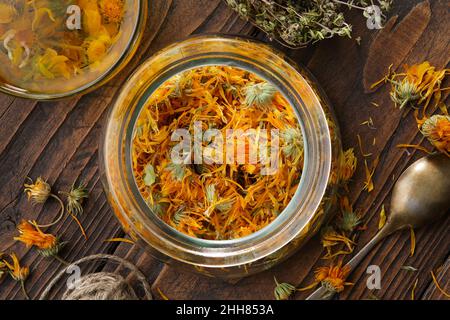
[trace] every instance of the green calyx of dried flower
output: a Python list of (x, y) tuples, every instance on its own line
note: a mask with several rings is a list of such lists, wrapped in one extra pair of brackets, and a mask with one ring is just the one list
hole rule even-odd
[(181, 221), (187, 217), (184, 212), (185, 208), (184, 206), (181, 206), (174, 214), (172, 219), (175, 224), (178, 225), (182, 222)]
[(402, 80), (404, 81), (399, 82), (395, 81), (391, 81), (393, 85), (393, 89), (390, 95), (392, 100), (395, 104), (397, 106), (401, 109), (412, 102), (417, 101), (420, 97), (418, 90), (414, 84), (410, 82), (406, 79)]
[(354, 231), (356, 227), (360, 225), (362, 221), (360, 217), (355, 212), (349, 211), (344, 211), (338, 225), (339, 229), (345, 232), (349, 232), (350, 233)]
[(153, 165), (149, 164), (148, 163), (144, 169), (144, 174), (143, 179), (146, 186), (150, 186), (154, 184), (156, 181), (156, 174)]
[(68, 213), (77, 216), (83, 213), (83, 209), (82, 205), (83, 201), (89, 197), (89, 193), (87, 188), (82, 184), (75, 188), (73, 185), (69, 193), (62, 193), (65, 194), (67, 198), (67, 202), (66, 209)]
[(276, 87), (275, 87), (269, 83), (265, 82), (249, 85), (244, 89), (245, 98), (245, 102), (248, 107), (255, 107), (261, 110), (269, 110), (271, 109), (274, 96), (277, 91)]
[(178, 181), (182, 181), (185, 176), (187, 172), (187, 169), (185, 164), (179, 164), (171, 163), (167, 165), (166, 169), (169, 170), (173, 177), (174, 178)]
[(284, 283), (279, 283), (276, 278), (274, 278), (276, 286), (275, 285), (274, 294), (276, 300), (286, 300), (297, 290), (296, 287), (288, 283), (282, 282)]
[(51, 257), (57, 257), (59, 253), (63, 248), (65, 246), (66, 242), (61, 242), (57, 237), (55, 244), (51, 247), (47, 249), (38, 249), (39, 254), (46, 258)]

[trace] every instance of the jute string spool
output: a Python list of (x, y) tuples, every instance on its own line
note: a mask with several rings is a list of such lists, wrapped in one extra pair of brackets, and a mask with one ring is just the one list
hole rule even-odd
[[(134, 290), (127, 280), (117, 273), (101, 272), (97, 273), (93, 273), (83, 276), (75, 282), (74, 288), (66, 290), (62, 296), (61, 300), (137, 300), (139, 299)], [(126, 260), (116, 256), (104, 254), (98, 254), (85, 257), (74, 262), (60, 271), (52, 280), (41, 295), (39, 300), (46, 300), (51, 290), (62, 277), (67, 274), (67, 270), (72, 266), (88, 261), (105, 259), (115, 261), (129, 269), (136, 277), (142, 286), (147, 300), (151, 300), (152, 298), (150, 286), (146, 280), (145, 275), (134, 265)]]

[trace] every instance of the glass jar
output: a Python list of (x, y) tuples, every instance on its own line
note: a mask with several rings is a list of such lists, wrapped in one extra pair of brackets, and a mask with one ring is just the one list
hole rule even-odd
[[(117, 7), (110, 6), (102, 11), (100, 4), (102, 0), (98, 0), (98, 12), (88, 14), (90, 2), (63, 0), (41, 5), (48, 7), (36, 7), (34, 3), (21, 0), (9, 5), (10, 17), (0, 23), (0, 39), (2, 43), (2, 49), (0, 53), (0, 61), (4, 66), (0, 71), (0, 91), (14, 96), (39, 100), (53, 100), (88, 93), (109, 81), (122, 70), (135, 54), (142, 37), (148, 12), (148, 1), (140, 0), (124, 0), (121, 20), (112, 22), (106, 19), (102, 12), (108, 12), (112, 19), (117, 19)], [(76, 64), (72, 61), (79, 61), (81, 68)], [(102, 30), (94, 36), (96, 29)], [(23, 19), (16, 24), (15, 19)], [(92, 57), (96, 57), (95, 62), (91, 62)], [(17, 25), (22, 28), (16, 30)], [(26, 18), (27, 13), (30, 17)]]
[[(339, 181), (338, 160), (342, 151), (338, 127), (327, 99), (316, 83), (305, 70), (296, 66), (281, 54), (265, 44), (237, 37), (208, 35), (193, 37), (170, 46), (155, 55), (141, 65), (127, 81), (110, 111), (104, 131), (104, 137), (100, 155), (100, 164), (103, 184), (110, 204), (125, 230), (135, 240), (160, 260), (207, 275), (227, 279), (238, 278), (267, 269), (288, 257), (304, 244), (319, 228), (329, 216), (336, 201), (335, 193)], [(304, 169), (297, 191), (285, 210), (269, 225), (246, 237), (230, 240), (207, 240), (190, 237), (170, 227), (152, 213), (139, 192), (134, 179), (131, 161), (131, 144), (134, 134), (135, 124), (144, 103), (161, 84), (180, 72), (206, 65), (225, 65), (245, 69), (274, 84), (288, 100), (295, 110), (302, 130), (305, 150)]]

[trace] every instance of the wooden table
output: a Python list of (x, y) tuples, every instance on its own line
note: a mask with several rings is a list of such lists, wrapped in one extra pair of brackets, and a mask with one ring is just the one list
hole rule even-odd
[[(22, 190), (26, 177), (46, 177), (56, 190), (67, 190), (77, 178), (89, 183), (90, 195), (81, 222), (86, 228), (89, 239), (85, 241), (74, 221), (69, 217), (48, 231), (59, 235), (68, 243), (60, 256), (71, 262), (88, 254), (109, 253), (124, 257), (138, 265), (152, 285), (155, 298), (160, 298), (158, 288), (171, 299), (273, 299), (274, 278), (300, 286), (308, 285), (313, 280), (313, 269), (329, 263), (321, 258), (323, 252), (318, 237), (313, 238), (302, 250), (285, 262), (269, 271), (242, 280), (235, 285), (196, 275), (183, 273), (172, 267), (165, 266), (137, 247), (126, 243), (108, 243), (105, 239), (125, 236), (105, 199), (99, 179), (97, 161), (103, 124), (109, 105), (133, 69), (142, 61), (173, 41), (180, 40), (191, 34), (214, 32), (249, 35), (266, 40), (263, 34), (241, 19), (220, 0), (152, 0), (146, 35), (138, 54), (124, 71), (110, 83), (89, 95), (58, 102), (38, 102), (0, 95), (0, 251), (16, 251), (23, 264), (31, 265), (32, 273), (26, 284), (30, 295), (36, 299), (61, 266), (57, 261), (44, 258), (12, 240), (21, 219), (37, 219), (41, 222), (51, 221), (58, 213), (58, 205), (52, 202), (42, 206), (31, 206)], [(309, 68), (319, 81), (332, 101), (340, 124), (345, 147), (357, 147), (357, 134), (361, 135), (365, 151), (374, 154), (367, 158), (369, 165), (380, 154), (380, 163), (374, 175), (375, 189), (370, 193), (361, 190), (365, 176), (363, 165), (359, 165), (355, 177), (350, 185), (350, 196), (355, 208), (363, 214), (367, 229), (358, 234), (359, 247), (366, 243), (377, 231), (380, 207), (385, 203), (387, 211), (392, 186), (407, 165), (424, 154), (412, 150), (410, 154), (395, 146), (399, 143), (421, 143), (430, 147), (418, 131), (411, 113), (407, 114), (393, 107), (386, 87), (374, 93), (367, 92), (368, 85), (381, 77), (392, 62), (394, 71), (404, 63), (412, 64), (427, 60), (441, 68), (447, 66), (450, 52), (448, 29), (450, 25), (449, 4), (446, 0), (421, 1), (417, 0), (397, 0), (389, 21), (384, 29), (378, 32), (368, 30), (360, 12), (353, 10), (349, 15), (354, 27), (354, 38), (361, 36), (361, 43), (345, 38), (329, 40), (302, 50), (294, 51), (283, 49), (291, 58)], [(378, 246), (350, 276), (349, 281), (356, 284), (339, 295), (341, 299), (363, 299), (373, 296), (383, 299), (410, 299), (413, 284), (418, 279), (415, 295), (417, 299), (445, 299), (431, 281), (430, 271), (434, 270), (441, 285), (448, 290), (450, 281), (449, 234), (450, 218), (448, 214), (446, 219), (416, 231), (417, 243), (416, 254), (410, 258), (409, 232), (397, 233)], [(379, 265), (382, 272), (382, 289), (370, 292), (366, 287), (368, 265)], [(23, 299), (18, 284), (8, 279), (0, 283), (0, 299)], [(360, 124), (369, 118), (373, 119), (376, 130)], [(401, 269), (405, 264), (419, 268), (418, 273)], [(58, 296), (64, 288), (63, 282), (51, 295)], [(294, 298), (303, 299), (308, 293), (297, 293)], [(96, 271), (110, 266), (95, 265)], [(357, 152), (359, 163), (363, 163), (363, 156)], [(379, 104), (377, 109), (371, 102)]]

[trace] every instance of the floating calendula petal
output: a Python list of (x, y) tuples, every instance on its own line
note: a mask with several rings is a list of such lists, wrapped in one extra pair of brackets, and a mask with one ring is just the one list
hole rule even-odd
[(13, 20), (17, 15), (17, 11), (13, 5), (11, 4), (4, 3), (0, 3), (0, 24), (7, 24), (12, 22)]

